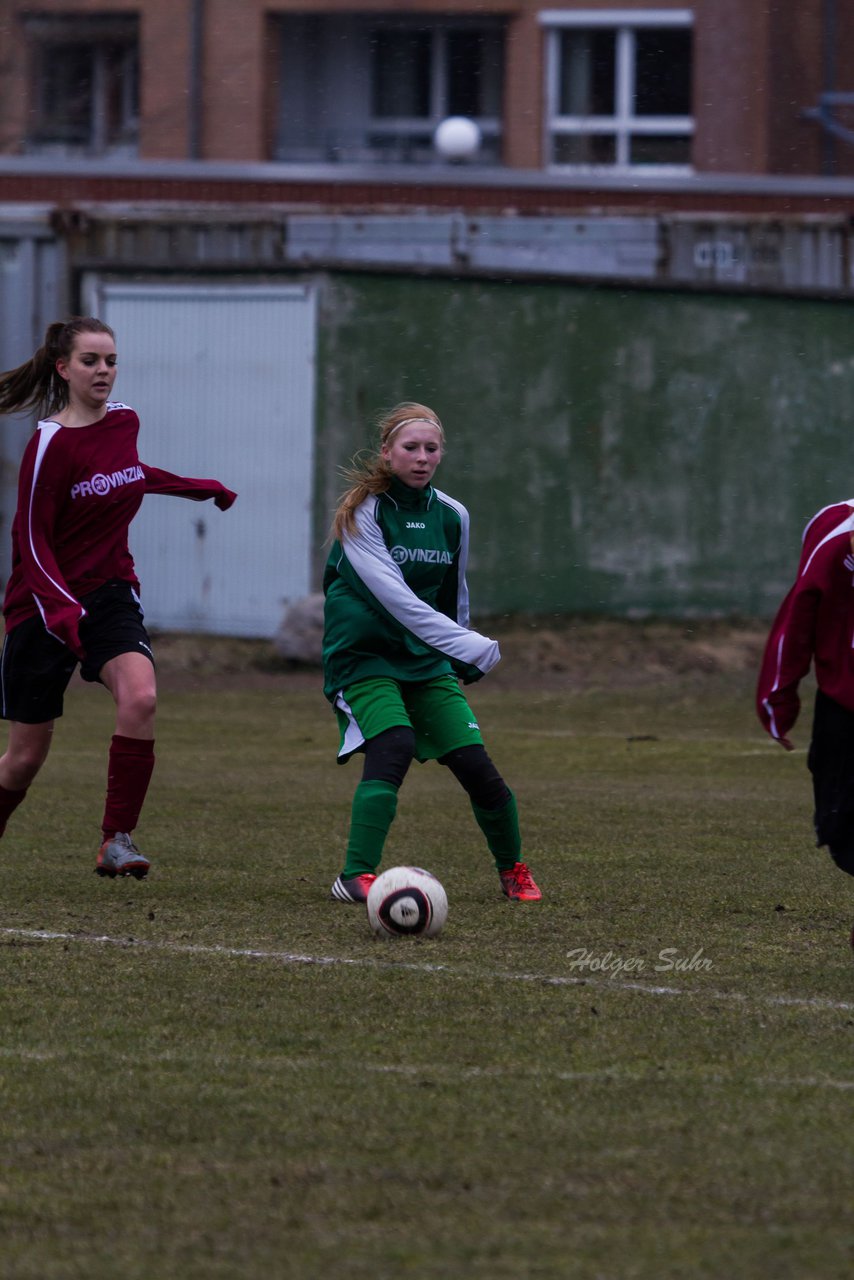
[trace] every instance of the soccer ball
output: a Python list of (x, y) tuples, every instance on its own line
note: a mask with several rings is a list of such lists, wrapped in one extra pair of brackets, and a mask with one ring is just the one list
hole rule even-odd
[(440, 881), (431, 873), (416, 867), (399, 866), (389, 869), (378, 876), (369, 889), (366, 906), (369, 923), (375, 935), (384, 938), (400, 936), (434, 937), (441, 931), (447, 918), (448, 906), (446, 893)]
[(439, 155), (444, 159), (450, 161), (462, 161), (472, 158), (479, 149), (481, 142), (481, 132), (477, 123), (467, 117), (451, 116), (443, 120), (436, 129), (434, 135), (434, 146)]

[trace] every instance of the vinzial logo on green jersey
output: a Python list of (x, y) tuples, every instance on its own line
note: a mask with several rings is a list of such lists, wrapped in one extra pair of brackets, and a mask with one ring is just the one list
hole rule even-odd
[(400, 565), (410, 562), (426, 563), (448, 565), (452, 563), (453, 559), (452, 553), (446, 550), (440, 550), (433, 548), (411, 548), (395, 545), (390, 552), (393, 560)]

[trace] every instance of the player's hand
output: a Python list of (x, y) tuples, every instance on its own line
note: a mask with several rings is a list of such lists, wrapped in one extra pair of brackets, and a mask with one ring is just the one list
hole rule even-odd
[(85, 649), (80, 633), (80, 625), (86, 621), (88, 615), (84, 612), (83, 616), (78, 618), (70, 618), (52, 623), (53, 632), (70, 650), (78, 661), (82, 662), (85, 656)]
[(228, 510), (233, 504), (237, 497), (235, 492), (224, 488), (223, 491), (215, 496), (214, 503), (217, 508), (222, 511)]
[(777, 740), (786, 751), (793, 751), (795, 748), (791, 740), (787, 737), (779, 737)]
[(76, 628), (75, 627), (73, 634), (70, 634), (66, 637), (64, 642), (78, 661), (82, 662), (85, 657), (85, 651)]

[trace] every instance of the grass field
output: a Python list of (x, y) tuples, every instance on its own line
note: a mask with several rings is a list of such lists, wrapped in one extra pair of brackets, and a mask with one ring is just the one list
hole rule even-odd
[(137, 839), (154, 863), (148, 882), (103, 881), (92, 874), (111, 716), (106, 694), (74, 686), (50, 761), (4, 839), (0, 861), (0, 1275), (5, 1280), (278, 1277), (570, 1278), (773, 1277), (777, 1280), (850, 1276), (854, 1262), (852, 1103), (854, 1099), (854, 959), (847, 941), (854, 913), (853, 887), (811, 843), (805, 716), (793, 757), (767, 742), (753, 718), (748, 676), (690, 674), (624, 688), (477, 687), (470, 692), (493, 755), (519, 796), (528, 858), (546, 897), (538, 906), (506, 903), (461, 793), (438, 766), (412, 769), (384, 864), (418, 862), (441, 876), (452, 906), (445, 934), (433, 941), (374, 942), (362, 911), (330, 902), (358, 767), (334, 765), (334, 725), (314, 681), (282, 674), (243, 689), (208, 679), (162, 695), (157, 771)]

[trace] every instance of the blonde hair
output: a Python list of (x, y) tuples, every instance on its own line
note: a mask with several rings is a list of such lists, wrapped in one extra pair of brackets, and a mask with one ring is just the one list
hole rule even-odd
[(69, 360), (75, 341), (80, 333), (105, 333), (115, 340), (112, 329), (98, 318), (77, 316), (65, 321), (54, 322), (47, 327), (43, 344), (28, 361), (15, 369), (0, 374), (0, 414), (28, 410), (44, 411), (49, 415), (60, 411), (68, 404), (68, 383), (57, 373), (56, 364), (59, 359)]
[(427, 406), (416, 402), (402, 402), (381, 415), (378, 422), (379, 434), (379, 447), (376, 452), (355, 457), (343, 473), (348, 486), (339, 501), (333, 521), (332, 536), (336, 538), (356, 532), (355, 511), (366, 498), (388, 491), (393, 473), (382, 455), (383, 448), (389, 444), (396, 433), (406, 425), (418, 423), (437, 428), (443, 448), (445, 441), (444, 430), (437, 414)]

